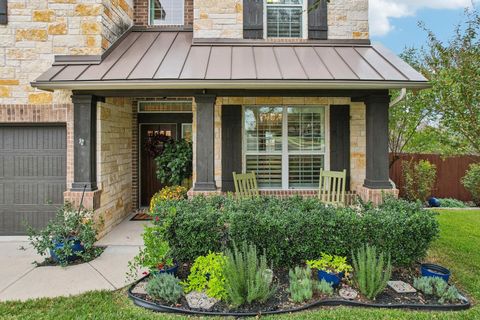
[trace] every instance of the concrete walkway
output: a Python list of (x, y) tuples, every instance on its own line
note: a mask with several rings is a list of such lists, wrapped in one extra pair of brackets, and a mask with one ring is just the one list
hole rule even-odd
[(143, 243), (141, 236), (144, 225), (148, 223), (143, 221), (129, 221), (129, 216), (96, 244), (107, 247), (101, 256), (91, 262), (62, 268), (58, 266), (35, 267), (34, 261), (42, 262), (44, 257), (39, 256), (29, 244), (26, 237), (0, 237), (0, 301), (17, 300), (26, 300), (34, 298), (66, 296), (73, 295), (95, 290), (114, 290), (127, 286), (126, 275), (128, 268), (128, 263), (138, 252)]

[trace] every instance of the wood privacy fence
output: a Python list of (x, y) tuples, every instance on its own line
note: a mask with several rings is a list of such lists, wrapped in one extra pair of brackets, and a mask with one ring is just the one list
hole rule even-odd
[[(403, 195), (403, 188), (404, 184), (402, 172), (402, 162), (413, 160), (415, 161), (426, 160), (435, 165), (437, 169), (437, 180), (432, 195), (439, 198), (453, 198), (464, 201), (471, 201), (472, 199), (470, 194), (463, 186), (460, 181), (468, 169), (470, 164), (475, 163), (480, 163), (480, 156), (472, 156), (468, 155), (460, 156), (444, 157), (434, 154), (400, 154), (398, 159), (390, 169), (390, 178), (396, 183), (397, 187), (400, 191), (400, 195)], [(390, 154), (390, 159), (392, 159), (392, 154)]]

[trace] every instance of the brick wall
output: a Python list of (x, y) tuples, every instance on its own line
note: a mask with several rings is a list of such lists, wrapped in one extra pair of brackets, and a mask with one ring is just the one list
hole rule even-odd
[[(134, 12), (135, 10), (134, 19), (134, 24), (140, 26), (149, 26), (149, 0), (134, 0)], [(193, 25), (194, 5), (193, 0), (185, 0), (184, 17), (184, 25), (188, 27), (194, 26)]]
[(121, 33), (133, 20), (133, 10), (129, 0), (38, 0), (34, 1), (16, 0), (8, 0), (8, 25), (0, 25), (0, 104), (35, 104), (70, 103), (69, 95), (55, 94), (35, 89), (30, 86), (30, 82), (34, 80), (51, 66), (55, 55), (70, 55), (101, 54)]

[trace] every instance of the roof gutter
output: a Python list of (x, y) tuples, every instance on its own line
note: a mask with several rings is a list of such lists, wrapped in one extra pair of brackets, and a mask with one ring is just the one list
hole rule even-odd
[(85, 81), (31, 82), (32, 87), (44, 90), (51, 91), (58, 89), (83, 90), (144, 90), (167, 89), (248, 89), (252, 90), (259, 89), (316, 89), (320, 90), (325, 89), (331, 90), (340, 89), (377, 90), (384, 89), (425, 89), (430, 87), (430, 83), (423, 81), (364, 81), (360, 80), (348, 81), (336, 81), (332, 80), (324, 81), (316, 81), (312, 80), (302, 81), (292, 81), (246, 80), (228, 81), (206, 80), (182, 80), (178, 81), (166, 80), (130, 80), (126, 81)]

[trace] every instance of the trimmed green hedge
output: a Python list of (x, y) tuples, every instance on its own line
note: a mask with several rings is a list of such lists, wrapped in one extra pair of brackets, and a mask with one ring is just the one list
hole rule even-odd
[(261, 197), (250, 199), (238, 199), (220, 196), (208, 197), (198, 196), (191, 200), (169, 201), (157, 206), (153, 211), (153, 215), (159, 217), (155, 223), (163, 223), (168, 220), (166, 235), (176, 259), (183, 262), (192, 261), (197, 257), (212, 252), (218, 252), (235, 243), (247, 242), (256, 244), (258, 248), (265, 249), (269, 260), (277, 267), (289, 267), (310, 259), (317, 259), (322, 252), (350, 257), (352, 252), (366, 243), (376, 246), (378, 250), (391, 253), (393, 265), (408, 266), (425, 257), (430, 244), (438, 235), (439, 230), (434, 212), (422, 209), (421, 205), (400, 200), (388, 199), (378, 208), (368, 205), (362, 205), (357, 208), (336, 208), (322, 204), (318, 199), (294, 197), (283, 199), (272, 197)]

